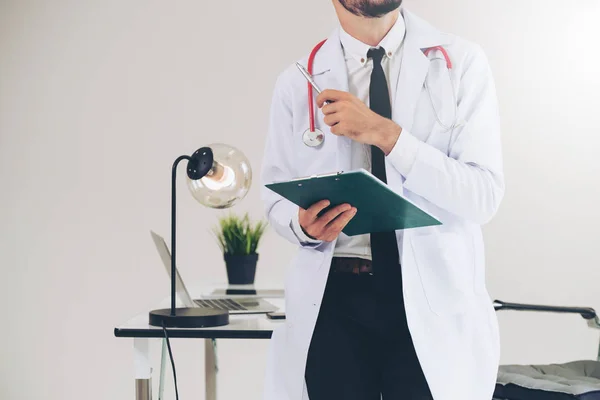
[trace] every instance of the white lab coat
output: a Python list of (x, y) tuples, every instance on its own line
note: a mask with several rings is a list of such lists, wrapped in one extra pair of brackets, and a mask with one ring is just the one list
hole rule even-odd
[[(387, 158), (386, 163), (388, 185), (441, 220), (443, 225), (397, 232), (402, 269), (406, 315), (416, 351), (435, 400), (484, 400), (492, 398), (499, 360), (499, 334), (494, 308), (486, 288), (484, 270), (484, 249), (481, 226), (492, 218), (498, 208), (504, 193), (499, 117), (494, 84), (486, 57), (478, 46), (453, 36), (442, 33), (407, 11), (403, 10), (407, 31), (403, 51), (403, 63), (394, 96), (393, 118), (403, 129), (403, 143), (416, 151), (416, 157), (409, 171), (401, 171)], [(312, 247), (301, 244), (291, 228), (293, 218), (297, 218), (298, 207), (263, 187), (262, 193), (269, 222), (280, 235), (299, 247), (286, 275), (285, 286), (287, 320), (273, 333), (266, 375), (264, 400), (308, 400), (304, 378), (306, 358), (325, 287), (335, 242)], [(306, 82), (295, 66), (291, 66), (277, 78), (272, 104), (269, 130), (261, 178), (263, 184), (302, 176), (348, 170), (350, 159), (349, 139), (332, 135), (323, 120), (323, 113), (317, 109), (317, 126), (326, 134), (322, 148), (307, 147), (302, 140), (302, 133), (309, 127)], [(348, 79), (337, 29), (317, 54), (312, 72), (319, 87), (348, 91)], [(443, 45), (454, 63), (451, 70), (458, 108), (458, 126), (448, 130), (442, 125), (451, 125), (455, 106), (445, 64), (438, 53), (425, 56), (422, 49)], [(431, 99), (423, 85), (429, 72)], [(441, 124), (435, 118), (432, 102), (436, 104)]]

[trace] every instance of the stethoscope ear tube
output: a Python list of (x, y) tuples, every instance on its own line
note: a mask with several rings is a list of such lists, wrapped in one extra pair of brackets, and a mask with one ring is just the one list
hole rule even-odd
[(428, 57), (431, 51), (440, 51), (443, 55), (449, 75), (452, 97), (451, 101), (453, 105), (454, 111), (453, 122), (449, 124), (447, 122), (443, 121), (438, 109), (433, 100), (431, 93), (431, 89), (429, 85), (429, 75), (426, 77), (425, 86), (430, 102), (433, 111), (437, 121), (442, 128), (447, 130), (451, 130), (455, 128), (457, 124), (458, 109), (457, 102), (456, 93), (454, 88), (450, 71), (453, 67), (452, 62), (445, 48), (441, 46), (436, 46), (429, 48), (423, 50), (424, 55)]
[[(310, 132), (315, 132), (315, 115), (313, 97), (313, 89), (312, 85), (308, 81), (307, 85), (308, 89), (308, 108), (309, 112)], [(313, 73), (313, 65), (315, 56), (318, 51), (323, 45), (327, 39), (325, 39), (317, 44), (313, 49), (310, 54), (307, 64), (307, 69), (310, 75), (314, 74)]]
[(441, 52), (442, 52), (446, 62), (448, 70), (452, 69), (452, 62), (446, 50), (441, 46), (433, 46), (435, 47), (428, 48), (423, 51), (424, 55), (428, 57), (430, 52), (433, 50), (437, 50)]
[[(308, 93), (307, 100), (308, 98), (309, 128), (303, 134), (303, 140), (304, 144), (310, 147), (318, 147), (324, 142), (324, 133), (315, 128), (315, 113), (313, 97), (313, 87), (310, 82), (307, 82)], [(314, 59), (316, 54), (326, 41), (326, 39), (317, 44), (310, 53), (307, 64), (307, 69), (309, 76), (312, 76)]]
[[(310, 82), (307, 82), (307, 94), (309, 118), (309, 129), (304, 132), (303, 136), (303, 140), (306, 145), (310, 147), (316, 147), (322, 144), (324, 139), (324, 135), (322, 132), (315, 128), (315, 112), (313, 96), (313, 87)], [(313, 65), (316, 54), (328, 39), (325, 39), (318, 43), (312, 50), (309, 56), (307, 64), (307, 71), (311, 77), (313, 74)], [(424, 55), (428, 57), (430, 52), (434, 50), (440, 51), (444, 56), (448, 70), (452, 69), (452, 62), (446, 50), (441, 46), (434, 46), (434, 47), (423, 49)], [(440, 119), (436, 111), (436, 116), (438, 120), (441, 123)], [(431, 101), (431, 93), (429, 93), (430, 99)]]

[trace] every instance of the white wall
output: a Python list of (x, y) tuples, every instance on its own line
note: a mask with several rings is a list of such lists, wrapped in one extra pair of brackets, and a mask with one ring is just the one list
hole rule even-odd
[[(168, 283), (147, 232), (150, 228), (169, 235), (170, 165), (176, 157), (213, 141), (233, 142), (247, 154), (257, 172), (260, 167), (271, 88), (277, 73), (330, 33), (336, 19), (329, 0), (196, 1), (88, 0), (4, 0), (0, 2), (0, 256), (2, 271), (0, 293), (3, 309), (0, 349), (0, 399), (132, 399), (132, 342), (113, 337), (113, 326), (149, 309), (168, 294)], [(600, 150), (598, 53), (600, 2), (593, 0), (553, 1), (409, 0), (406, 5), (442, 28), (478, 42), (486, 49), (496, 75), (503, 118), (507, 195), (497, 218), (485, 229), (489, 259), (488, 280), (492, 296), (506, 300), (599, 306), (600, 256), (598, 239), (600, 166), (593, 158)], [(599, 336), (574, 316), (500, 314), (503, 339), (503, 362), (547, 362), (594, 357)], [(187, 281), (226, 279), (221, 256), (208, 231), (218, 213), (196, 205), (180, 179), (179, 265)], [(267, 341), (220, 341), (220, 399), (260, 398)], [(173, 344), (182, 398), (202, 398), (202, 342), (177, 341)], [(292, 247), (269, 232), (263, 244), (257, 280), (280, 282)], [(257, 178), (252, 191), (235, 211), (249, 211), (256, 218), (262, 216)]]

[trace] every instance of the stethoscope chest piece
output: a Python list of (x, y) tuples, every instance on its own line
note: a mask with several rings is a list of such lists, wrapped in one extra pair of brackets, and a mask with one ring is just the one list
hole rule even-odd
[(324, 134), (319, 129), (315, 129), (314, 131), (307, 129), (303, 134), (303, 140), (304, 144), (310, 147), (317, 147), (323, 143), (324, 139)]

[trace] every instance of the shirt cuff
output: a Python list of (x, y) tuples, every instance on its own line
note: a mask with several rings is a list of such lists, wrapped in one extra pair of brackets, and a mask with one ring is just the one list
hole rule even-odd
[(416, 137), (406, 130), (403, 129), (395, 145), (387, 157), (398, 171), (406, 178), (410, 172), (416, 160), (421, 142)]
[(321, 240), (313, 239), (307, 236), (300, 225), (297, 212), (295, 216), (292, 219), (292, 229), (294, 233), (298, 239), (301, 244), (305, 246), (308, 245), (318, 245), (323, 242)]

